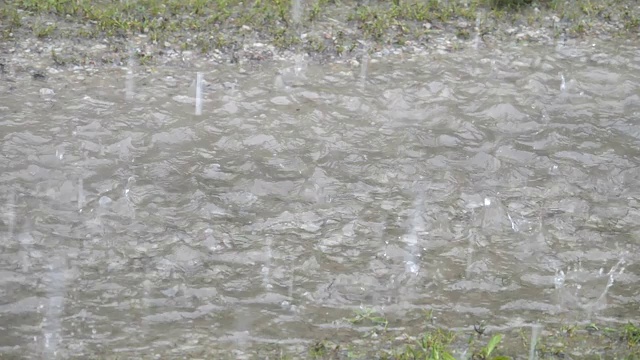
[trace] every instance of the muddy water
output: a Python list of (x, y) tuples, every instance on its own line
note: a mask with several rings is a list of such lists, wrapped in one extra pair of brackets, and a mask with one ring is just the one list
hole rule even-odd
[(200, 116), (195, 116), (195, 69), (107, 69), (49, 74), (47, 80), (6, 76), (0, 84), (1, 178), (0, 247), (0, 353), (34, 358), (151, 357), (193, 356), (219, 351), (238, 359), (266, 345), (297, 349), (317, 338), (358, 336), (364, 330), (343, 320), (359, 308), (373, 308), (390, 319), (389, 327), (407, 332), (422, 329), (425, 310), (433, 310), (438, 325), (465, 330), (482, 320), (497, 330), (564, 321), (637, 321), (640, 233), (640, 51), (620, 44), (588, 46), (528, 47), (470, 51), (410, 60), (373, 58), (366, 66), (314, 65), (301, 61), (241, 70), (236, 67), (200, 68), (204, 82)]

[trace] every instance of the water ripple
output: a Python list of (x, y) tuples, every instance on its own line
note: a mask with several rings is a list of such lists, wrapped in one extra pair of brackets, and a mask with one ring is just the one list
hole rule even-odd
[(640, 274), (632, 254), (640, 252), (634, 236), (640, 233), (638, 115), (640, 107), (637, 51), (626, 46), (514, 48), (443, 55), (406, 63), (375, 59), (366, 72), (344, 65), (329, 66), (276, 64), (282, 68), (236, 72), (234, 67), (205, 70), (201, 116), (194, 116), (195, 73), (171, 68), (135, 75), (135, 96), (125, 100), (124, 74), (117, 68), (86, 77), (73, 73), (52, 74), (51, 90), (26, 82), (0, 96), (3, 130), (1, 167), (0, 254), (0, 318), (12, 334), (0, 340), (0, 351), (10, 354), (21, 345), (33, 358), (41, 354), (82, 358), (107, 353), (133, 357), (152, 354), (193, 354), (229, 348), (242, 352), (255, 344), (275, 342), (294, 348), (319, 336), (351, 329), (343, 319), (361, 306), (384, 307), (391, 318), (410, 318), (419, 310), (434, 309), (445, 327), (461, 328), (488, 317), (497, 326), (518, 326), (529, 320), (555, 322), (558, 315), (636, 319), (637, 292), (632, 289)]

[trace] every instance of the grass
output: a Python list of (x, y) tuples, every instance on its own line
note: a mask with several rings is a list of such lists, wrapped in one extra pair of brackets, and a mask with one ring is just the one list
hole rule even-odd
[[(549, 22), (550, 17), (560, 19), (570, 36), (585, 36), (598, 24), (609, 24), (616, 34), (637, 35), (640, 27), (640, 10), (634, 0), (447, 0), (372, 0), (365, 6), (354, 0), (303, 0), (299, 25), (291, 15), (292, 0), (47, 0), (5, 0), (0, 6), (0, 41), (5, 42), (30, 36), (43, 40), (71, 38), (93, 40), (106, 38), (121, 42), (134, 36), (145, 35), (149, 43), (161, 49), (167, 44), (178, 46), (180, 51), (192, 50), (207, 54), (217, 51), (230, 52), (258, 42), (273, 45), (276, 50), (299, 50), (314, 54), (341, 56), (357, 48), (360, 40), (374, 41), (372, 47), (427, 43), (435, 35), (449, 33), (454, 40), (467, 43), (474, 33), (500, 35), (501, 24), (511, 26), (524, 23), (535, 28), (553, 29), (556, 36), (563, 32), (555, 30), (557, 24)], [(156, 54), (145, 54), (151, 58)]]
[[(424, 332), (414, 337), (389, 330), (390, 321), (372, 309), (361, 309), (345, 320), (356, 328), (364, 326), (367, 330), (361, 333), (361, 339), (343, 342), (337, 339), (319, 341), (310, 346), (307, 354), (287, 355), (281, 352), (274, 358), (328, 360), (349, 359), (413, 360), (417, 359), (432, 360), (440, 359), (444, 360), (465, 358), (475, 360), (503, 360), (515, 358), (530, 358), (530, 328), (487, 334), (485, 326), (479, 323), (469, 331), (454, 332), (434, 326), (427, 315)], [(632, 323), (611, 327), (591, 323), (586, 325), (548, 325), (535, 344), (536, 357), (540, 359), (593, 358), (638, 359), (640, 355), (640, 328)]]

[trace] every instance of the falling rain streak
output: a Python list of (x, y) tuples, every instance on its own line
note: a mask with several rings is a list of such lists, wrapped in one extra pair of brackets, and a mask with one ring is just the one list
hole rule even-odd
[(133, 100), (135, 96), (135, 81), (134, 77), (135, 61), (135, 52), (134, 47), (130, 46), (129, 56), (127, 64), (127, 70), (125, 82), (125, 100), (129, 101)]
[(78, 186), (77, 203), (77, 207), (80, 212), (84, 206), (85, 202), (84, 186), (84, 182), (82, 177), (81, 176), (78, 180)]
[(16, 212), (15, 210), (16, 206), (16, 194), (14, 189), (9, 191), (7, 198), (7, 202), (5, 207), (7, 227), (8, 233), (8, 238), (13, 238), (15, 234), (15, 230)]
[(419, 245), (421, 236), (425, 234), (426, 229), (423, 217), (424, 209), (424, 193), (421, 191), (418, 196), (416, 196), (413, 206), (413, 210), (409, 225), (409, 232), (403, 237), (406, 245), (405, 271), (416, 276), (420, 270), (420, 256), (421, 250)]
[(63, 314), (65, 301), (66, 287), (65, 262), (61, 256), (53, 255), (49, 264), (47, 284), (48, 285), (47, 300), (43, 307), (44, 315), (42, 325), (43, 335), (44, 359), (57, 359), (59, 355), (59, 347), (63, 337), (61, 319)]
[(202, 95), (203, 87), (203, 74), (199, 71), (196, 76), (196, 82), (195, 103), (195, 115), (197, 116), (202, 115), (202, 101), (203, 93)]
[(475, 50), (478, 50), (480, 46), (481, 38), (481, 32), (480, 28), (481, 24), (481, 17), (480, 19), (481, 13), (477, 11), (476, 20), (474, 31), (475, 30), (474, 44), (473, 46)]
[(364, 46), (363, 54), (362, 56), (360, 70), (359, 78), (360, 82), (360, 87), (364, 90), (366, 86), (367, 78), (367, 73), (370, 59), (368, 51), (368, 46)]
[(531, 328), (531, 338), (530, 343), (529, 360), (536, 360), (537, 356), (536, 346), (540, 335), (543, 328), (544, 327), (539, 324), (534, 324)]
[(291, 17), (293, 21), (294, 24), (300, 24), (301, 19), (302, 15), (302, 0), (292, 0), (291, 7)]

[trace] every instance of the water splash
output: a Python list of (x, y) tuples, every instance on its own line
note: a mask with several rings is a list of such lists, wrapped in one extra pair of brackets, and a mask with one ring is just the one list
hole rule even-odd
[[(557, 269), (554, 278), (554, 283), (560, 307), (564, 305), (571, 305), (587, 312), (589, 317), (594, 312), (604, 309), (606, 306), (606, 297), (610, 288), (613, 286), (617, 277), (624, 273), (625, 267), (624, 268), (625, 260), (622, 256), (619, 261), (605, 274), (602, 268), (595, 277), (587, 273), (583, 270), (581, 260), (572, 268), (568, 266), (566, 272), (561, 269)], [(585, 299), (583, 292), (593, 288), (593, 286), (583, 286), (585, 281), (591, 281), (604, 278), (607, 277), (607, 282), (604, 288), (595, 300)], [(568, 279), (576, 283), (567, 284)]]
[(560, 75), (559, 73), (561, 80), (560, 90), (561, 92), (565, 92), (566, 88), (566, 83), (564, 75), (561, 72)]
[(56, 148), (56, 153), (55, 155), (57, 159), (61, 161), (64, 159), (65, 151), (64, 146), (60, 146)]
[(594, 308), (600, 306), (604, 306), (606, 296), (609, 290), (613, 285), (617, 276), (622, 275), (625, 269), (625, 261), (623, 257), (609, 270), (609, 272), (605, 275), (608, 277), (608, 281), (602, 293), (598, 298), (592, 305), (590, 306)]
[(516, 223), (508, 212), (507, 211), (507, 216), (511, 224), (511, 227), (514, 232), (519, 232), (519, 227), (517, 223), (517, 221)]
[(509, 226), (516, 232), (517, 227), (501, 202), (497, 197), (495, 198), (485, 197), (481, 222), (482, 229), (486, 232), (501, 232)]
[(129, 199), (129, 194), (132, 187), (135, 184), (136, 180), (134, 176), (130, 176), (129, 178), (128, 176), (127, 182), (123, 190), (123, 194), (125, 198)]
[(564, 271), (560, 270), (562, 269), (557, 269), (554, 278), (554, 288), (558, 290), (563, 288), (564, 286), (565, 281), (566, 277)]
[(203, 79), (203, 75), (200, 71), (196, 75), (196, 82), (195, 103), (195, 115), (198, 116), (202, 115), (202, 99)]
[(295, 77), (304, 77), (304, 72), (307, 66), (304, 54), (297, 54), (294, 58), (295, 63), (294, 68), (294, 73)]

